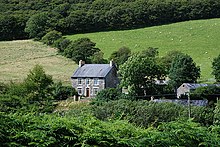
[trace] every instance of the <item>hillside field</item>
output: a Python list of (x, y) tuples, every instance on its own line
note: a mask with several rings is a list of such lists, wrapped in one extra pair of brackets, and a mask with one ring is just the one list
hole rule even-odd
[(158, 48), (161, 56), (172, 50), (179, 50), (190, 55), (194, 60), (201, 68), (201, 75), (200, 82), (213, 82), (214, 78), (211, 74), (212, 70), (211, 65), (213, 58), (220, 54), (220, 40), (219, 42), (220, 34), (220, 19), (210, 19), (208, 20), (201, 20), (189, 21), (171, 24), (159, 26), (137, 29), (133, 30), (115, 31), (103, 32), (82, 34), (72, 35), (67, 36), (68, 39), (75, 40), (79, 38), (86, 37), (90, 38), (92, 41), (96, 43), (97, 47), (101, 49), (104, 53), (106, 58), (108, 58), (112, 52), (118, 49), (123, 46), (129, 47), (133, 52), (138, 51), (152, 47)]
[[(106, 58), (108, 58), (112, 52), (123, 46), (129, 47), (133, 52), (138, 51), (152, 47), (158, 48), (161, 56), (165, 55), (168, 51), (175, 50), (179, 50), (192, 56), (194, 60), (201, 68), (201, 74), (200, 82), (214, 82), (214, 78), (211, 74), (212, 70), (211, 65), (213, 58), (220, 54), (220, 40), (219, 42), (220, 34), (220, 19), (211, 19), (209, 20), (202, 20), (190, 21), (166, 25), (132, 30), (116, 31), (81, 34), (67, 36), (67, 38), (73, 40), (84, 37), (90, 38), (104, 53)], [(23, 80), (31, 69), (37, 64), (39, 64), (43, 66), (47, 74), (51, 74), (56, 81), (62, 80), (61, 81), (66, 84), (70, 84), (70, 77), (77, 66), (74, 62), (60, 55), (57, 55), (56, 49), (51, 48), (39, 42), (35, 42), (31, 40), (23, 40), (19, 41), (4, 41), (0, 42), (0, 82), (8, 82), (10, 81), (19, 82)]]
[(21, 82), (35, 65), (38, 64), (43, 66), (46, 73), (53, 76), (54, 81), (61, 81), (66, 85), (71, 85), (70, 78), (77, 65), (72, 61), (60, 55), (57, 55), (57, 53), (56, 49), (51, 48), (39, 42), (35, 42), (31, 40), (22, 40), (20, 41), (8, 41), (0, 42), (0, 82), (6, 82), (6, 83), (11, 81), (16, 82)]

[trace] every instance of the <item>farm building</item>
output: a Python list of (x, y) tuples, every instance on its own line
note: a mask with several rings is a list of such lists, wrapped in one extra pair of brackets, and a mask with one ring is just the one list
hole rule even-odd
[(116, 87), (119, 83), (119, 80), (117, 74), (117, 69), (115, 65), (111, 60), (110, 63), (111, 64), (85, 64), (85, 62), (81, 60), (80, 62), (79, 60), (79, 66), (76, 70), (71, 77), (72, 83), (72, 87), (76, 89), (77, 90), (79, 95), (87, 97), (95, 97), (98, 92), (103, 89), (108, 88), (112, 88)]

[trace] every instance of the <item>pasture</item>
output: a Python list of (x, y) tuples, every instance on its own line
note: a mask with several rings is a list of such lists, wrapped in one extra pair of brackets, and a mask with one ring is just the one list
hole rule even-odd
[(77, 65), (72, 61), (60, 55), (57, 55), (57, 53), (56, 49), (48, 47), (48, 46), (41, 44), (43, 43), (33, 41), (31, 40), (21, 40), (17, 41), (8, 41), (0, 42), (0, 82), (5, 82), (7, 83), (11, 81), (14, 82), (21, 82), (35, 65), (38, 64), (43, 66), (46, 73), (53, 76), (54, 81), (61, 81), (66, 85), (70, 85), (70, 77), (75, 69)]
[[(95, 45), (104, 52), (105, 58), (109, 58), (110, 54), (123, 46), (129, 47), (134, 52), (143, 50), (149, 47), (154, 47), (158, 48), (160, 53), (159, 56), (165, 55), (168, 51), (175, 50), (179, 50), (192, 56), (194, 60), (201, 68), (201, 75), (200, 82), (205, 82), (207, 83), (214, 82), (214, 78), (211, 74), (212, 70), (211, 65), (213, 58), (220, 54), (220, 40), (219, 42), (220, 34), (220, 19), (211, 19), (207, 20), (200, 20), (183, 22), (166, 25), (131, 30), (115, 31), (80, 34), (67, 36), (68, 39), (75, 40), (79, 38), (87, 37), (97, 44)], [(60, 55), (58, 55), (56, 49), (47, 46), (41, 43), (30, 40), (18, 40), (16, 41), (4, 41), (0, 42), (0, 82), (18, 82), (22, 81), (33, 67), (37, 64), (39, 64), (43, 66), (47, 74), (52, 75), (55, 81), (61, 81), (65, 84), (70, 84), (70, 77), (77, 66), (74, 62)]]
[(68, 39), (75, 40), (79, 38), (86, 37), (90, 38), (97, 46), (99, 48), (104, 52), (105, 58), (108, 58), (112, 52), (118, 49), (123, 46), (129, 47), (133, 52), (139, 51), (152, 47), (158, 48), (161, 56), (165, 55), (168, 51), (175, 50), (179, 50), (190, 55), (194, 60), (201, 68), (201, 75), (200, 82), (213, 82), (214, 78), (211, 74), (212, 70), (211, 65), (213, 58), (220, 54), (220, 40), (219, 42), (220, 34), (220, 19), (211, 19), (207, 20), (199, 20), (189, 21), (171, 24), (138, 29), (132, 30), (114, 31), (104, 32), (91, 33), (71, 35), (67, 36)]

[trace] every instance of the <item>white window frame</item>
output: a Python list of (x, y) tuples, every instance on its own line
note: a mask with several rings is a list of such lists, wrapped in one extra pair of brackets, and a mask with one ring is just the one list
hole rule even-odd
[(78, 85), (82, 85), (82, 78), (78, 78)]
[(99, 79), (98, 78), (94, 78), (94, 85), (99, 85)]
[(90, 83), (90, 79), (88, 77), (86, 80), (86, 85), (89, 85)]

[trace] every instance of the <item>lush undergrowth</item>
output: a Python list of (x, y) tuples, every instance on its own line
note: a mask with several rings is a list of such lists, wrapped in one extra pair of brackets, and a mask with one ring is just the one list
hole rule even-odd
[(73, 61), (69, 60), (62, 56), (57, 54), (57, 50), (53, 48), (46, 46), (39, 42), (35, 42), (31, 40), (22, 40), (20, 41), (12, 41), (0, 42), (0, 82), (7, 82), (7, 83), (11, 81), (16, 82), (21, 82), (26, 76), (30, 69), (31, 69), (37, 64), (39, 64), (43, 66), (47, 74), (48, 74), (52, 75), (54, 80), (58, 81), (62, 81), (62, 83), (69, 84), (70, 86), (70, 77), (75, 69), (76, 65)]
[[(6, 146), (220, 146), (220, 129), (219, 125), (211, 125), (205, 126), (194, 119), (188, 119), (179, 113), (184, 111), (183, 106), (179, 106), (172, 104), (158, 104), (150, 102), (122, 100), (105, 103), (99, 106), (89, 105), (82, 104), (82, 107), (79, 107), (80, 103), (72, 106), (71, 110), (58, 112), (53, 114), (23, 113), (0, 113), (0, 135), (1, 145)], [(104, 120), (98, 117), (98, 115), (106, 119)], [(137, 122), (146, 122), (147, 125)], [(201, 114), (205, 117), (205, 112)], [(163, 105), (163, 108), (157, 109)], [(101, 113), (105, 111), (107, 113)]]
[(133, 52), (143, 50), (149, 47), (154, 47), (159, 48), (160, 57), (164, 55), (169, 51), (174, 50), (178, 50), (183, 52), (189, 54), (193, 59), (201, 68), (201, 77), (200, 81), (213, 82), (213, 77), (211, 74), (211, 63), (216, 56), (220, 53), (220, 43), (218, 39), (220, 36), (219, 25), (220, 27), (220, 19), (210, 19), (208, 20), (202, 20), (190, 21), (159, 26), (132, 30), (118, 31), (100, 32), (96, 33), (80, 34), (67, 36), (70, 40), (75, 40), (79, 38), (86, 37), (90, 38), (97, 46), (99, 48), (104, 52), (104, 57), (108, 58), (112, 52), (117, 50), (123, 46), (129, 47)]

